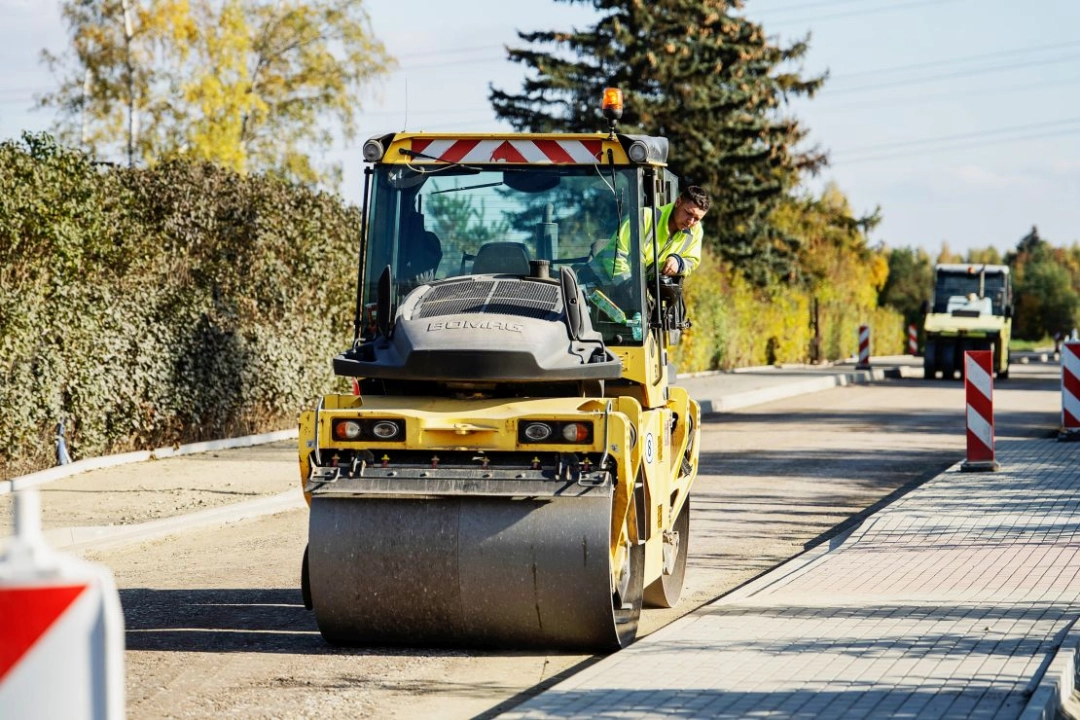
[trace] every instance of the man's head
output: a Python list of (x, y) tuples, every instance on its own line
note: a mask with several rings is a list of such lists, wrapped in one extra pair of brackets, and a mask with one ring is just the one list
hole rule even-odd
[(711, 207), (711, 198), (701, 187), (691, 185), (683, 189), (676, 201), (669, 220), (671, 232), (676, 232), (684, 230), (688, 230), (701, 221)]

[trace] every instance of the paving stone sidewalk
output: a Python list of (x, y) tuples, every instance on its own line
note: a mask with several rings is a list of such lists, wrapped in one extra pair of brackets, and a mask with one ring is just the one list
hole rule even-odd
[(517, 718), (586, 717), (595, 718), (686, 717), (735, 718), (1053, 718), (1062, 692), (1072, 688), (1073, 658), (1080, 633), (1073, 629), (1080, 607), (1080, 444), (1041, 439), (998, 441), (999, 472), (964, 473), (956, 466), (867, 519), (847, 537), (817, 548), (546, 691), (500, 717)]

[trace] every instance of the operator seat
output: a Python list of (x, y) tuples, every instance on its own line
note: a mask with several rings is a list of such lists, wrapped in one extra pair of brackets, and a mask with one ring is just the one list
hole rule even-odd
[(472, 274), (509, 274), (526, 276), (530, 274), (529, 256), (525, 244), (514, 242), (493, 242), (484, 244), (480, 247), (473, 262)]

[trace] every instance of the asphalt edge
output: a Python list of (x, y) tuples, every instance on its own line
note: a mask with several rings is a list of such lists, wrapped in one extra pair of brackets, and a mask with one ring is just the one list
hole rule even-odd
[(132, 452), (115, 455), (88, 458), (57, 466), (11, 479), (0, 481), (0, 495), (39, 486), (61, 479), (94, 470), (148, 461), (221, 450), (249, 447), (298, 438), (298, 428), (254, 435), (158, 448), (153, 450)]

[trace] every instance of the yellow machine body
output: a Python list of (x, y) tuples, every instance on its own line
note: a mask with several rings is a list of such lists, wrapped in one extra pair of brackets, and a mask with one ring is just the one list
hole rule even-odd
[[(678, 185), (666, 168), (666, 139), (612, 134), (396, 134), (371, 139), (365, 147), (368, 169), (354, 346), (334, 359), (335, 373), (356, 379), (356, 394), (328, 394), (299, 419), (300, 486), (310, 506), (309, 541), (302, 572), (305, 598), (327, 640), (338, 645), (388, 644), (616, 649), (633, 640), (642, 605), (673, 606), (681, 594), (689, 533), (689, 497), (697, 473), (700, 408), (670, 377), (667, 346), (684, 326), (679, 292), (648, 273), (649, 258), (634, 257), (632, 277), (605, 285), (585, 272), (598, 244), (629, 222), (635, 250), (643, 245), (637, 219), (675, 197)], [(618, 307), (598, 307), (587, 299), (593, 286), (609, 293)]]

